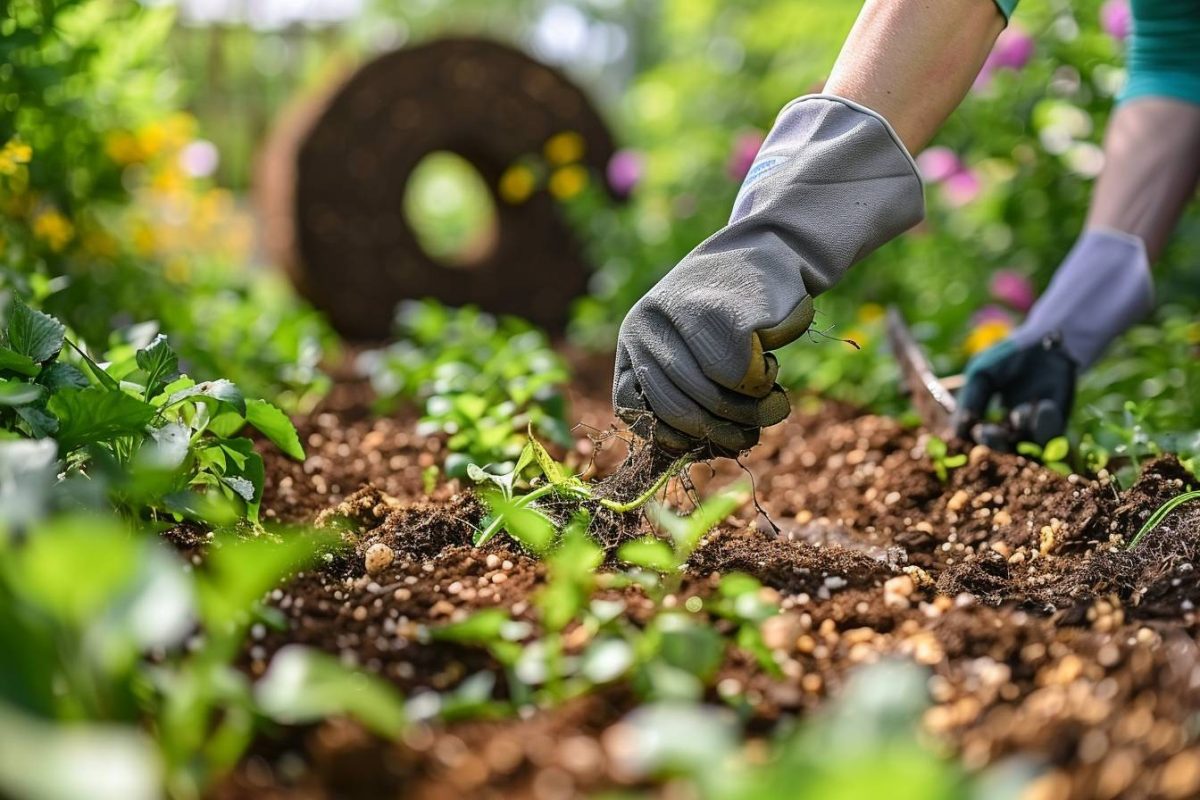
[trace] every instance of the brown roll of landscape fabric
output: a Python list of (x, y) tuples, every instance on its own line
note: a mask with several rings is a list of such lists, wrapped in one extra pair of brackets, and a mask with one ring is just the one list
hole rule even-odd
[[(607, 127), (585, 94), (561, 73), (506, 45), (480, 39), (442, 39), (382, 55), (363, 66), (332, 93), (310, 100), (282, 118), (266, 146), (259, 166), (257, 193), (269, 255), (286, 269), (302, 293), (328, 314), (337, 330), (350, 339), (378, 339), (388, 335), (396, 302), (404, 299), (434, 297), (450, 305), (476, 304), (489, 312), (520, 315), (554, 332), (565, 327), (573, 300), (585, 291), (589, 270), (579, 245), (544, 183), (518, 202), (501, 199), (497, 189), (506, 169), (540, 155), (549, 139), (565, 132), (582, 144), (577, 163), (600, 181), (615, 146)], [(475, 168), (490, 189), (495, 210), (495, 232), (477, 254), (457, 267), (449, 267), (423, 250), (403, 210), (406, 183), (423, 157), (440, 150), (455, 153)]]

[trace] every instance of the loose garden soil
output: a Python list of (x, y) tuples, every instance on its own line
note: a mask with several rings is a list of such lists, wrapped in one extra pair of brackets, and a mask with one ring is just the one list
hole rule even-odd
[[(674, 602), (711, 592), (719, 574), (738, 570), (759, 577), (784, 610), (763, 628), (785, 678), (770, 678), (747, 653), (732, 652), (718, 677), (723, 694), (738, 693), (755, 709), (751, 735), (769, 735), (772, 720), (817, 710), (856, 666), (895, 655), (929, 667), (932, 703), (922, 722), (931, 740), (975, 770), (1016, 757), (1043, 768), (1030, 798), (1200, 797), (1200, 746), (1194, 743), (1200, 700), (1200, 670), (1195, 603), (1199, 600), (1200, 504), (1184, 504), (1132, 553), (1124, 545), (1159, 505), (1191, 484), (1191, 475), (1169, 456), (1150, 464), (1137, 484), (1122, 492), (1109, 482), (1060, 476), (1022, 457), (969, 448), (969, 462), (940, 483), (924, 453), (922, 434), (888, 419), (806, 401), (790, 420), (765, 432), (762, 444), (741, 460), (693, 465), (689, 476), (700, 496), (751, 473), (758, 498), (710, 534), (692, 558), (684, 587)], [(409, 696), (448, 689), (495, 664), (482, 650), (428, 641), (425, 629), (495, 605), (532, 620), (531, 596), (545, 578), (542, 566), (501, 535), (480, 550), (469, 545), (483, 508), (460, 482), (441, 480), (432, 496), (425, 496), (421, 472), (444, 456), (442, 439), (416, 435), (414, 414), (372, 419), (364, 386), (348, 381), (299, 426), (310, 456), (300, 465), (263, 448), (268, 463), (265, 514), (284, 522), (349, 517), (355, 550), (332, 564), (302, 575), (270, 597), (291, 623), (286, 633), (257, 628), (244, 665), (259, 674), (277, 648), (293, 642), (313, 645), (384, 676)], [(525, 718), (414, 726), (400, 743), (383, 743), (348, 722), (331, 721), (295, 734), (265, 737), (215, 796), (225, 798), (525, 797), (551, 800), (629, 785), (620, 757), (625, 734), (618, 721), (637, 701), (621, 689), (610, 689)], [(597, 478), (611, 474), (626, 453), (620, 438), (592, 441), (612, 425), (603, 370), (584, 366), (572, 400), (579, 438), (573, 456)], [(643, 619), (649, 603), (627, 591), (628, 615)], [(368, 549), (383, 543), (394, 559), (372, 556), (372, 575), (363, 566)], [(673, 483), (667, 498), (686, 511), (689, 495)], [(567, 631), (568, 643), (579, 648), (587, 633)]]

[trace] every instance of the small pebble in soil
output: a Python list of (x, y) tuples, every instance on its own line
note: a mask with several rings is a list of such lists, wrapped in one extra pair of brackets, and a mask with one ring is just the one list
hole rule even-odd
[(369, 547), (364, 558), (364, 565), (368, 575), (378, 575), (393, 563), (395, 555), (392, 549), (387, 545), (381, 542), (377, 542)]

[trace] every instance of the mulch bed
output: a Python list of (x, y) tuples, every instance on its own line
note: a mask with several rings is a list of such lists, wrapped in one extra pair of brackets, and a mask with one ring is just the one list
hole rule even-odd
[[(1183, 505), (1132, 554), (1122, 546), (1158, 506), (1193, 480), (1171, 456), (1152, 462), (1136, 485), (1122, 492), (1108, 482), (1060, 476), (1018, 456), (971, 448), (968, 463), (940, 483), (925, 456), (920, 432), (842, 407), (808, 403), (787, 422), (765, 432), (763, 443), (741, 461), (694, 465), (689, 476), (701, 495), (752, 474), (758, 500), (710, 534), (694, 555), (681, 595), (708, 594), (724, 571), (749, 572), (776, 594), (784, 612), (763, 628), (785, 677), (773, 680), (747, 654), (732, 653), (718, 675), (724, 694), (736, 689), (756, 711), (750, 730), (766, 735), (773, 720), (818, 709), (855, 667), (892, 655), (928, 666), (933, 704), (922, 721), (927, 732), (974, 770), (1017, 756), (1044, 768), (1030, 798), (1200, 797), (1200, 753), (1194, 720), (1200, 708), (1200, 654), (1195, 643), (1200, 504)], [(422, 470), (443, 458), (441, 439), (415, 435), (415, 415), (372, 420), (363, 387), (345, 382), (322, 408), (299, 423), (310, 457), (300, 465), (267, 451), (266, 515), (277, 520), (311, 520), (330, 507), (355, 520), (354, 553), (325, 568), (304, 574), (271, 598), (292, 624), (286, 634), (266, 632), (247, 650), (246, 669), (259, 674), (275, 650), (291, 641), (316, 646), (386, 677), (408, 695), (451, 689), (472, 674), (497, 666), (482, 651), (426, 640), (421, 630), (496, 604), (531, 619), (531, 596), (544, 579), (543, 567), (502, 536), (480, 550), (469, 545), (483, 509), (458, 481), (441, 482), (431, 498), (422, 491)], [(610, 753), (620, 745), (614, 725), (637, 701), (620, 689), (611, 689), (526, 718), (413, 727), (401, 743), (383, 743), (341, 720), (261, 741), (235, 774), (213, 793), (220, 798), (489, 797), (569, 798), (623, 785)], [(618, 438), (599, 446), (587, 435), (612, 427), (604, 380), (593, 375), (578, 382), (572, 407), (580, 423), (576, 457), (598, 476), (609, 475), (625, 454)], [(396, 555), (387, 569), (366, 575), (364, 553), (381, 541)], [(686, 510), (691, 501), (676, 487), (669, 498)]]

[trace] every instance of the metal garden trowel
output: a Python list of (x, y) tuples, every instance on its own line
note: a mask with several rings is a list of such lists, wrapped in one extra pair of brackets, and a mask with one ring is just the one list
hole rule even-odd
[(957, 406), (953, 392), (962, 386), (964, 376), (956, 375), (941, 379), (936, 376), (926, 355), (914, 338), (902, 314), (896, 306), (890, 306), (887, 313), (887, 333), (893, 353), (900, 367), (905, 386), (911, 397), (912, 403), (924, 426), (941, 438), (951, 438), (954, 434), (952, 419)]

